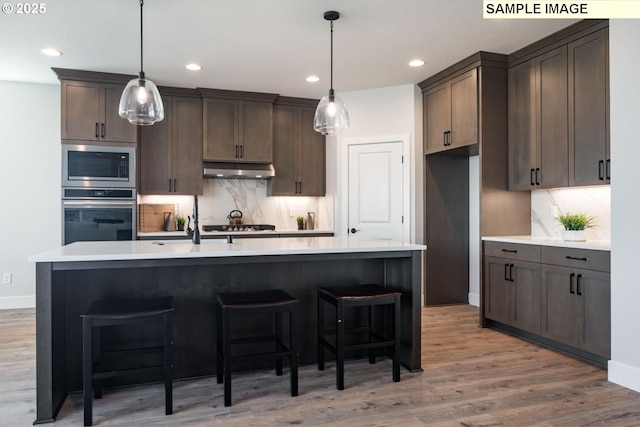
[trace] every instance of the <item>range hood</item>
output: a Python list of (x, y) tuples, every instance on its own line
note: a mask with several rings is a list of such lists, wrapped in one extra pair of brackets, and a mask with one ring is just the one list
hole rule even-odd
[(235, 163), (215, 162), (203, 162), (204, 170), (203, 178), (216, 178), (220, 179), (229, 178), (254, 179), (268, 179), (275, 176), (275, 170), (272, 164)]

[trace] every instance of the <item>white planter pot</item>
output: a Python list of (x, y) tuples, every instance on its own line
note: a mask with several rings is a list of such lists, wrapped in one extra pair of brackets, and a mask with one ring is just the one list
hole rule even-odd
[(586, 241), (586, 234), (585, 230), (564, 230), (563, 233), (563, 240), (568, 241)]

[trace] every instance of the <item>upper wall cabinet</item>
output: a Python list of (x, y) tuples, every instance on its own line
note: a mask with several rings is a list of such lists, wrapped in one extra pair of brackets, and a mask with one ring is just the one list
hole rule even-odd
[(51, 68), (57, 75), (61, 82), (61, 140), (81, 140), (88, 143), (92, 141), (126, 143), (137, 143), (138, 128), (119, 116), (118, 112), (120, 98), (127, 82), (135, 76), (55, 68)]
[(203, 159), (208, 161), (263, 163), (271, 163), (273, 159), (273, 104), (277, 95), (273, 94), (240, 92), (208, 89), (198, 89), (203, 97)]
[(478, 93), (477, 70), (473, 69), (463, 74), (455, 77), (425, 91), (423, 96), (425, 121), (424, 131), (425, 149), (425, 155), (454, 148), (477, 144), (478, 140)]
[[(139, 194), (145, 194), (193, 195), (202, 194), (203, 185), (202, 166), (202, 102), (199, 96), (183, 96), (167, 95), (167, 89), (161, 87), (161, 93), (165, 109), (165, 119), (151, 126), (145, 126), (141, 128), (139, 150), (140, 177), (139, 182)], [(191, 92), (186, 89), (181, 89), (182, 92)], [(176, 94), (182, 94), (179, 90)]]
[(61, 138), (74, 140), (124, 142), (137, 143), (137, 127), (119, 116), (118, 111), (120, 98), (124, 89), (125, 85), (112, 84), (78, 81), (61, 81)]
[(610, 183), (609, 96), (608, 27), (568, 44), (569, 65), (569, 185), (593, 185)]
[(509, 85), (509, 133), (510, 163), (509, 184), (511, 190), (525, 190), (585, 185), (608, 184), (610, 179), (609, 122), (608, 29), (606, 21), (596, 22), (584, 21), (577, 27), (573, 26), (568, 29), (566, 34), (547, 39), (510, 56)]
[(510, 189), (515, 190), (524, 190), (559, 187), (565, 187), (568, 183), (568, 123), (567, 100), (567, 48), (564, 46), (513, 67), (509, 71), (509, 117)]
[(313, 129), (313, 121), (317, 100), (281, 97), (274, 107), (274, 157), (275, 177), (268, 181), (268, 196), (324, 196), (326, 191), (326, 170), (325, 137)]

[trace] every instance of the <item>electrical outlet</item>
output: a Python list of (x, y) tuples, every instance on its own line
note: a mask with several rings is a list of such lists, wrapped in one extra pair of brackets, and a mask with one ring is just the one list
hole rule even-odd
[(289, 217), (292, 218), (294, 217), (294, 209), (292, 208), (290, 208)]
[(555, 205), (551, 205), (550, 208), (550, 214), (552, 218), (554, 218), (558, 216), (558, 207)]
[(11, 284), (12, 282), (12, 274), (10, 273), (3, 273), (3, 284)]

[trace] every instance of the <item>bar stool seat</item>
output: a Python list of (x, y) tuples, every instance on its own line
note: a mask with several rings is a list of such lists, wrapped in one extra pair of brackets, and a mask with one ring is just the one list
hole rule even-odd
[[(232, 361), (240, 359), (270, 359), (276, 361), (276, 375), (281, 376), (283, 371), (283, 358), (287, 357), (290, 362), (290, 390), (291, 396), (298, 396), (298, 300), (282, 290), (277, 289), (264, 291), (246, 292), (220, 293), (217, 297), (218, 306), (217, 315), (217, 384), (224, 383), (224, 400), (225, 406), (231, 406), (231, 387)], [(240, 338), (233, 338), (231, 333), (232, 327), (232, 318), (239, 316), (256, 315), (261, 314), (273, 314), (275, 318), (275, 334)], [(232, 355), (232, 345), (248, 342), (265, 342), (272, 345), (271, 349), (263, 352), (245, 355)], [(289, 338), (288, 343), (284, 343), (283, 331), (283, 313), (289, 313)]]
[[(84, 426), (92, 426), (92, 390), (96, 399), (102, 397), (102, 379), (154, 372), (163, 372), (165, 390), (165, 414), (169, 415), (173, 413), (172, 396), (172, 314), (174, 310), (171, 297), (162, 297), (142, 300), (94, 301), (82, 316), (83, 322), (83, 382)], [(164, 338), (161, 347), (129, 348), (122, 350), (103, 349), (101, 341), (101, 329), (105, 327), (138, 324), (141, 323), (155, 323), (162, 326)], [(144, 359), (144, 365), (138, 362)], [(157, 355), (162, 358), (159, 363)]]
[[(375, 284), (366, 284), (342, 287), (318, 287), (317, 292), (318, 327), (317, 356), (318, 370), (325, 370), (325, 350), (330, 351), (336, 358), (336, 386), (338, 390), (344, 390), (344, 366), (345, 352), (364, 349), (368, 350), (369, 362), (373, 364), (376, 358), (374, 350), (381, 348), (392, 348), (392, 376), (394, 382), (400, 382), (400, 311), (401, 293), (383, 287)], [(346, 328), (345, 323), (345, 310), (354, 307), (368, 307), (368, 324), (363, 327), (354, 327)], [(372, 309), (377, 306), (384, 306), (392, 308), (392, 314), (387, 321), (383, 321), (383, 332), (376, 327), (376, 316)], [(335, 309), (335, 322), (333, 329), (325, 330), (325, 314), (322, 302), (332, 305)], [(360, 340), (353, 344), (345, 344), (345, 338), (346, 334), (366, 334), (366, 342)], [(327, 339), (327, 335), (336, 335), (333, 342)]]

